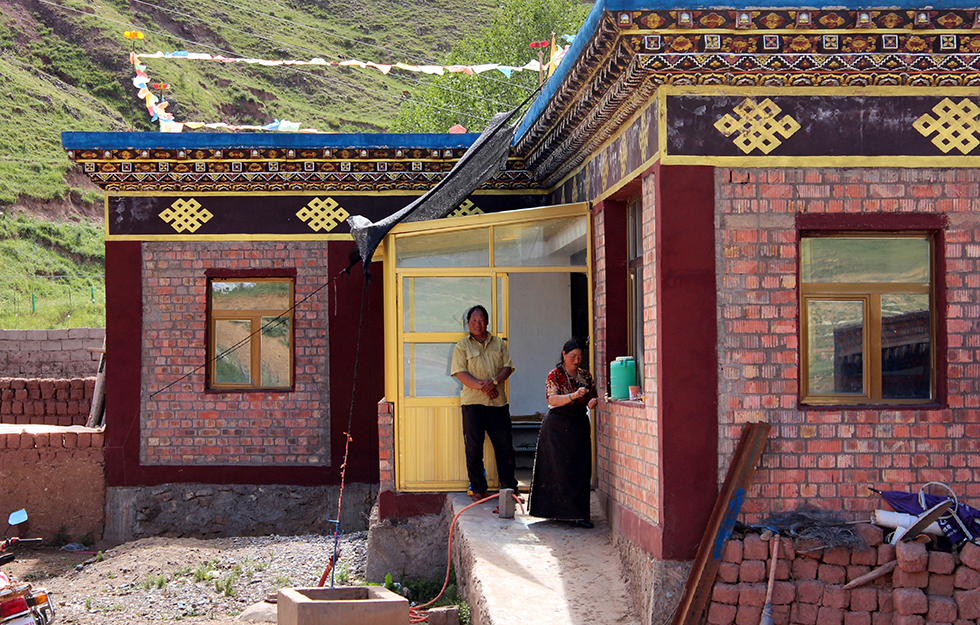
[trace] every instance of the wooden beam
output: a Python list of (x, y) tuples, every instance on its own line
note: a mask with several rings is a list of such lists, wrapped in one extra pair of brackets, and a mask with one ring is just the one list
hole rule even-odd
[(681, 599), (672, 621), (673, 625), (698, 625), (711, 594), (713, 585), (722, 557), (724, 546), (729, 537), (744, 502), (746, 487), (750, 484), (770, 431), (768, 423), (754, 422), (745, 425), (730, 465), (723, 485), (715, 504), (699, 547)]

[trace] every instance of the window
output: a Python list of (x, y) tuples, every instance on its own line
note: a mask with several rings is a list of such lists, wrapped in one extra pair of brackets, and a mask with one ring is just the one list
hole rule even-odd
[(293, 278), (210, 278), (209, 282), (208, 355), (208, 388), (219, 390), (292, 388), (293, 383), (293, 316), (294, 284)]
[(630, 354), (634, 359), (641, 385), (642, 384), (644, 356), (644, 344), (643, 237), (642, 204), (641, 197), (637, 196), (630, 200), (628, 205), (627, 252), (627, 263), (629, 280), (628, 289), (629, 330), (628, 335)]
[(862, 234), (803, 235), (800, 244), (801, 344), (801, 393), (803, 403), (812, 405), (899, 404), (929, 403), (936, 400), (934, 257), (934, 240), (928, 233), (875, 235)]

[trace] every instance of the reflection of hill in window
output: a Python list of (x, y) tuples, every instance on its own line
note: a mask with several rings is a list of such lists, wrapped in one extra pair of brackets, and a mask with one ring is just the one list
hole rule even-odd
[[(888, 399), (904, 398), (921, 399), (930, 397), (931, 343), (931, 328), (929, 311), (917, 311), (882, 316), (882, 397)], [(834, 362), (835, 392), (860, 392), (863, 367), (863, 341), (861, 324), (850, 324), (835, 329), (835, 351)]]

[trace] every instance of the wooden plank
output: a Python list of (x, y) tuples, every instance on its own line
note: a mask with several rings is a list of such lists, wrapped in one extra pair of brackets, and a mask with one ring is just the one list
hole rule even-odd
[(103, 342), (96, 381), (90, 408), (90, 413), (86, 423), (86, 427), (101, 427), (103, 423), (105, 391), (105, 367), (106, 363), (105, 346), (105, 338)]
[(746, 487), (750, 484), (770, 431), (768, 423), (754, 422), (745, 425), (724, 482), (712, 512), (673, 620), (673, 625), (698, 625), (711, 594), (714, 581), (720, 564), (724, 546), (729, 537), (744, 502)]

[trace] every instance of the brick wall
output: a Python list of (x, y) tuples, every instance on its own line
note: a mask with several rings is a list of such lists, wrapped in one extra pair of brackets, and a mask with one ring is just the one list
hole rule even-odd
[[(644, 367), (641, 373), (645, 403), (600, 401), (599, 414), (596, 422), (597, 472), (598, 490), (607, 500), (624, 507), (649, 524), (660, 524), (659, 497), (659, 449), (657, 419), (657, 336), (656, 319), (657, 305), (655, 253), (656, 249), (655, 204), (655, 180), (653, 175), (644, 178), (642, 186), (644, 326)], [(627, 323), (628, 319), (607, 319), (605, 314), (606, 284), (605, 246), (601, 244), (606, 220), (611, 218), (626, 219), (625, 211), (612, 213), (601, 212), (595, 217), (594, 228), (596, 238), (595, 287), (597, 330), (596, 335), (597, 388), (608, 388), (608, 361), (615, 355), (606, 353), (605, 326), (610, 323)]]
[[(209, 464), (238, 465), (329, 465), (329, 386), (327, 289), (323, 288), (328, 278), (327, 243), (283, 242), (143, 243), (143, 291), (144, 295), (142, 389), (141, 464), (148, 465)], [(205, 389), (207, 280), (205, 269), (295, 269), (295, 388), (290, 391), (210, 392)]]
[(90, 410), (96, 377), (71, 379), (44, 379), (0, 378), (0, 423), (19, 424), (41, 424), (67, 426), (86, 424)]
[(0, 374), (12, 377), (38, 377), (61, 378), (86, 377), (97, 373), (100, 354), (88, 350), (102, 347), (105, 332), (103, 328), (74, 328), (55, 330), (0, 330)]
[[(978, 328), (980, 321), (980, 281), (976, 259), (980, 257), (980, 173), (976, 170), (879, 169), (741, 170), (716, 169), (719, 349), (722, 373), (720, 384), (720, 482), (737, 441), (742, 422), (766, 420), (774, 427), (744, 509), (750, 520), (774, 511), (796, 507), (804, 498), (821, 507), (858, 512), (876, 507), (879, 500), (867, 488), (915, 490), (928, 481), (944, 481), (968, 502), (980, 498), (980, 457), (976, 454), (980, 423)], [(901, 214), (906, 213), (946, 214), (945, 250), (946, 326), (948, 341), (948, 409), (874, 409), (798, 409), (798, 305), (795, 215), (799, 213)]]
[(380, 479), (379, 487), (381, 491), (395, 491), (394, 448), (393, 404), (384, 399), (378, 402), (378, 432)]
[[(882, 529), (870, 525), (856, 526), (858, 534), (867, 537), (865, 548), (855, 550), (816, 548), (811, 544), (781, 538), (772, 597), (772, 615), (776, 625), (841, 623), (852, 625), (870, 625), (874, 623), (975, 623), (980, 614), (980, 548), (968, 542), (959, 553), (927, 550), (925, 545), (914, 541), (897, 545), (882, 544)], [(736, 623), (759, 623), (766, 596), (771, 544), (753, 533), (727, 542), (705, 621), (710, 625), (728, 625)], [(896, 561), (894, 572), (855, 588), (845, 589), (844, 585), (877, 567)]]

